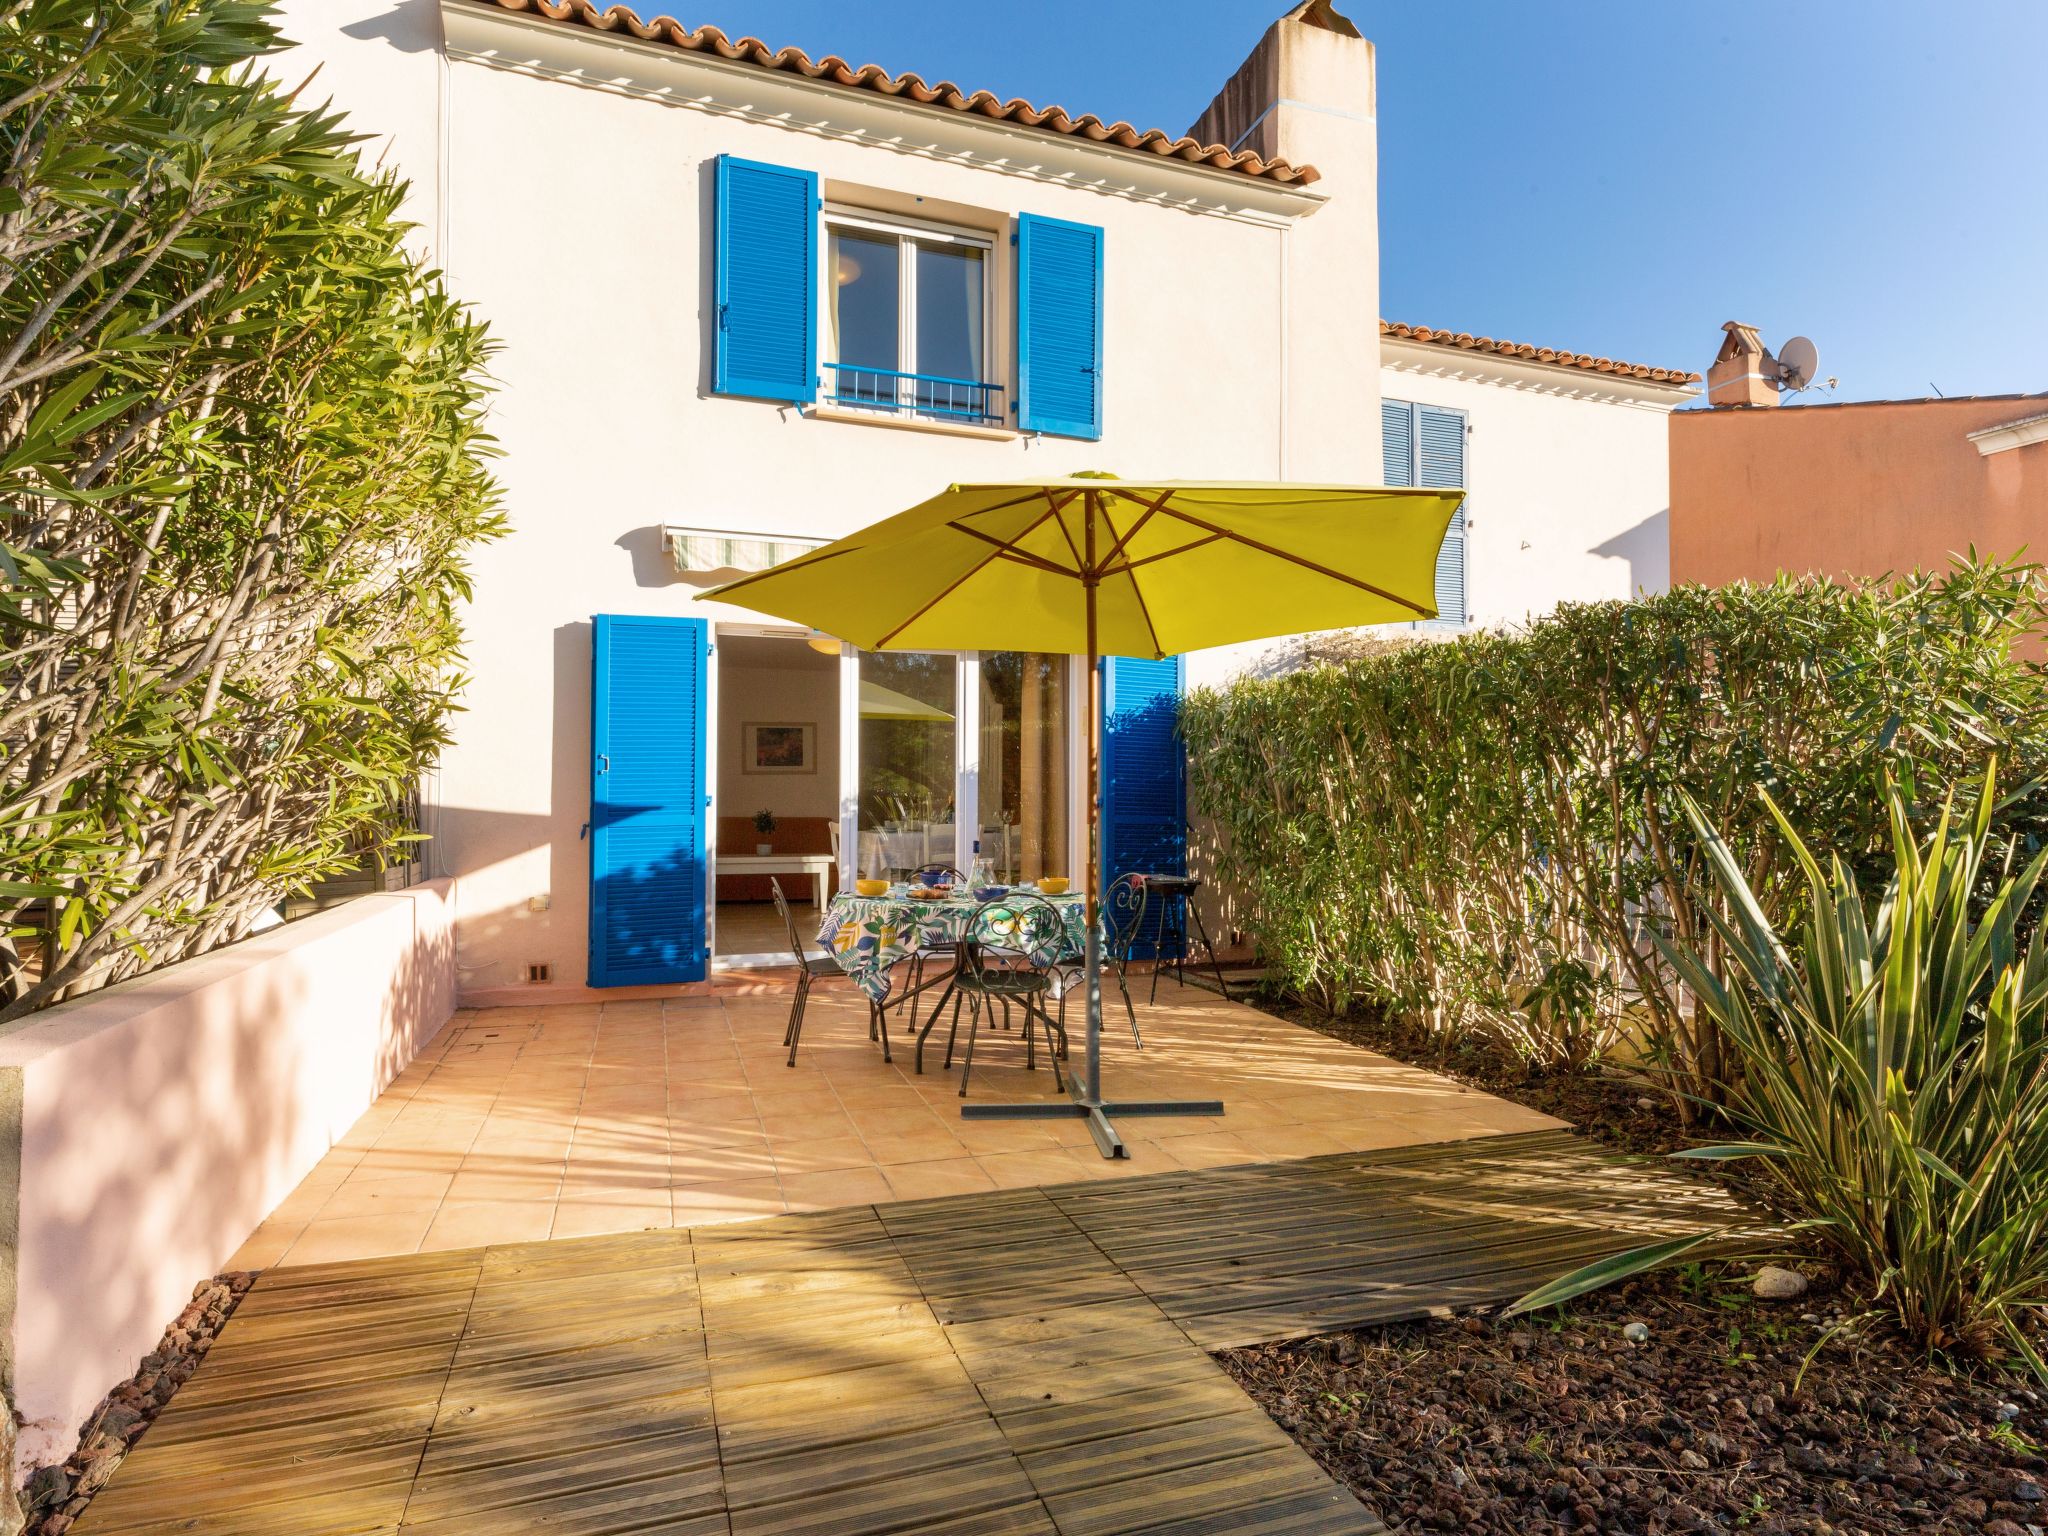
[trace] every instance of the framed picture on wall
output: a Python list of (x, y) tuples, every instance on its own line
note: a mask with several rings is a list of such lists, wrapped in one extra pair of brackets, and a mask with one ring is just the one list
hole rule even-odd
[(816, 772), (816, 723), (743, 723), (742, 771), (747, 774), (810, 774)]

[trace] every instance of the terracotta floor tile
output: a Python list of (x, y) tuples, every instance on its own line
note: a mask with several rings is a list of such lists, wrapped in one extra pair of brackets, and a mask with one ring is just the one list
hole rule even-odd
[(767, 1141), (762, 1139), (748, 1145), (708, 1148), (683, 1151), (672, 1150), (669, 1162), (669, 1182), (672, 1187), (733, 1182), (738, 1180), (775, 1177), (778, 1166)]
[(304, 1230), (304, 1223), (272, 1217), (261, 1223), (229, 1260), (225, 1268), (232, 1270), (264, 1269), (277, 1264)]
[(456, 1173), (443, 1199), (447, 1205), (514, 1201), (533, 1202), (552, 1202), (558, 1195), (563, 1177), (563, 1166), (557, 1163), (534, 1165), (512, 1160), (496, 1161), (490, 1158), (471, 1156)]
[[(1119, 1124), (1131, 1157), (1105, 1162), (1078, 1117), (1038, 1121), (962, 1120), (958, 1065), (942, 1068), (947, 1024), (935, 1027), (920, 1075), (907, 1010), (889, 1013), (893, 1064), (870, 1039), (866, 1001), (849, 987), (823, 986), (811, 996), (797, 1067), (784, 1066), (788, 991), (462, 1011), (246, 1242), (238, 1261), (248, 1265), (405, 1252), (428, 1240), (436, 1247), (492, 1240), (495, 1205), (522, 1234), (562, 1236), (726, 1220), (773, 1209), (926, 1197), (951, 1191), (1132, 1177), (1181, 1166), (1299, 1157), (1547, 1127), (1548, 1119), (1422, 1071), (1163, 979), (1157, 1005), (1147, 1005), (1148, 975), (1137, 991), (1147, 1049), (1135, 1050), (1113, 992), (1102, 1039), (1104, 1088), (1114, 1099), (1222, 1098), (1221, 1117), (1124, 1119)], [(1022, 1033), (983, 1027), (968, 1103), (1058, 1102), (1043, 1050), (1036, 1071), (1025, 1071)], [(1071, 1069), (1080, 1068), (1078, 1015), (1070, 1008)]]
[(435, 1214), (431, 1207), (404, 1211), (309, 1222), (278, 1263), (285, 1266), (312, 1264), (351, 1259), (406, 1254), (416, 1251)]
[(672, 1194), (672, 1213), (674, 1224), (680, 1226), (710, 1225), (782, 1214), (788, 1208), (780, 1184), (774, 1177), (694, 1185), (673, 1189)]
[(1234, 1133), (1262, 1157), (1285, 1159), (1303, 1158), (1364, 1149), (1353, 1145), (1339, 1132), (1329, 1126), (1272, 1125), (1255, 1127)]
[(1256, 1162), (1261, 1156), (1250, 1144), (1233, 1134), (1216, 1132), (1163, 1139), (1159, 1144), (1183, 1168), (1195, 1169)]
[(970, 1149), (943, 1124), (928, 1129), (920, 1128), (907, 1131), (872, 1133), (864, 1137), (873, 1161), (883, 1166), (940, 1161), (970, 1156)]
[(874, 1160), (866, 1143), (853, 1136), (813, 1138), (785, 1138), (771, 1136), (768, 1144), (778, 1173), (786, 1176), (860, 1167), (873, 1167)]
[(842, 1111), (835, 1108), (828, 1112), (781, 1111), (764, 1113), (761, 1117), (761, 1126), (773, 1138), (796, 1139), (856, 1138), (855, 1123)]
[[(563, 1200), (554, 1207), (553, 1223), (548, 1236), (554, 1240), (608, 1233), (667, 1228), (673, 1225), (672, 1207), (666, 1197), (657, 1202), (619, 1198), (612, 1200)], [(643, 1196), (646, 1191), (634, 1191)]]
[(869, 1166), (828, 1172), (787, 1174), (780, 1180), (788, 1208), (793, 1211), (875, 1203), (897, 1198), (880, 1169)]
[[(1080, 1166), (1071, 1148), (1051, 1148), (1046, 1150), (1008, 1152), (978, 1155), (975, 1159), (997, 1188), (1017, 1188), (1038, 1185), (1076, 1182), (1090, 1175), (1090, 1171)], [(1088, 1155), (1099, 1158), (1091, 1145)]]
[(419, 1251), (428, 1252), (504, 1243), (538, 1241), (549, 1237), (554, 1215), (554, 1202), (550, 1199), (444, 1204), (436, 1213), (419, 1246)]
[(886, 1167), (884, 1173), (895, 1199), (916, 1200), (990, 1191), (996, 1187), (993, 1179), (977, 1160), (970, 1156), (937, 1161), (899, 1164)]
[(313, 1221), (374, 1217), (391, 1212), (430, 1211), (442, 1201), (453, 1179), (453, 1173), (413, 1172), (366, 1178), (360, 1170), (345, 1181), (314, 1214)]

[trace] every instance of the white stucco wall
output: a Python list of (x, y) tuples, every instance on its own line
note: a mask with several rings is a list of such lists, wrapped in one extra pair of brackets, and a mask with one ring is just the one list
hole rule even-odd
[(1669, 588), (1668, 414), (1691, 393), (1677, 388), (1623, 384), (1573, 369), (1491, 361), (1451, 347), (1390, 343), (1383, 348), (1382, 398), (1415, 401), (1467, 412), (1467, 589), (1470, 624), (1487, 627), (1519, 622), (1569, 601), (1624, 599)]
[[(466, 643), (472, 680), (437, 780), (432, 869), (460, 875), (459, 961), (466, 990), (513, 985), (538, 961), (571, 985), (584, 977), (586, 941), (590, 617), (598, 612), (758, 618), (701, 604), (669, 571), (657, 532), (663, 523), (829, 537), (916, 502), (951, 481), (1051, 475), (1102, 467), (1130, 477), (1377, 479), (1376, 374), (1325, 337), (1370, 335), (1378, 322), (1371, 164), (1332, 179), (1352, 189), (1342, 220), (1324, 196), (884, 99), (450, 1), (289, 0), (286, 28), (305, 46), (279, 63), (324, 55), (321, 81), (414, 183), (415, 215), (455, 291), (487, 316), (500, 344), (493, 418), (513, 535), (477, 555)], [(994, 378), (1012, 386), (1009, 229), (1023, 211), (1093, 223), (1105, 229), (1104, 435), (1099, 442), (944, 435), (814, 418), (794, 408), (712, 395), (710, 388), (712, 165), (725, 152), (817, 172), (830, 199), (984, 227), (994, 234)], [(1290, 401), (1349, 393), (1356, 435), (1282, 432)], [(1372, 104), (1370, 52), (1317, 35), (1304, 45), (1352, 64), (1346, 105)], [(1371, 147), (1370, 124), (1352, 113), (1326, 148)], [(745, 788), (724, 774), (718, 815), (746, 813)], [(1322, 311), (1312, 325), (1288, 295)]]

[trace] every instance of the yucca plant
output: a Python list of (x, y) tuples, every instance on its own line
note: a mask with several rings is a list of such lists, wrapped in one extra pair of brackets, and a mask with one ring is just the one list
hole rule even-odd
[[(1805, 885), (1791, 945), (1781, 938), (1746, 882), (1738, 858), (1691, 801), (1685, 809), (1723, 902), (1706, 914), (1727, 963), (1725, 983), (1688, 946), (1665, 942), (1667, 958), (1726, 1038), (1731, 1066), (1724, 1112), (1747, 1139), (1678, 1154), (1704, 1159), (1759, 1158), (1785, 1210), (1865, 1285), (1907, 1336), (1929, 1350), (1991, 1355), (2003, 1342), (2038, 1374), (2048, 1374), (2025, 1326), (2048, 1299), (2048, 949), (2038, 928), (2023, 936), (2021, 921), (2048, 865), (2047, 852), (2016, 868), (2013, 843), (1994, 836), (1995, 776), (1988, 770), (1973, 807), (1959, 814), (1950, 798), (1923, 840), (1914, 836), (1910, 787), (1887, 784), (1893, 872), (1874, 899), (1840, 857), (1823, 867), (1773, 801), (1765, 800)], [(1663, 1244), (1593, 1266), (1524, 1299), (1543, 1306), (1666, 1260), (1682, 1245)]]

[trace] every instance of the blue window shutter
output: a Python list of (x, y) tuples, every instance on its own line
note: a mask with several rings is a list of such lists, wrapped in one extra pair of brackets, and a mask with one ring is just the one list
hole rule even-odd
[(816, 398), (819, 187), (816, 174), (722, 155), (716, 162), (715, 335), (714, 388), (718, 393), (808, 403)]
[[(1113, 657), (1103, 659), (1103, 736), (1100, 768), (1102, 887), (1124, 873), (1185, 874), (1187, 829), (1185, 752), (1176, 724), (1184, 673), (1180, 657), (1156, 660)], [(1155, 952), (1147, 941), (1136, 952), (1147, 959)]]
[[(1466, 418), (1464, 413), (1425, 405), (1416, 405), (1416, 438), (1419, 472), (1416, 483), (1427, 486), (1464, 486), (1466, 482)], [(1463, 625), (1467, 619), (1466, 576), (1466, 508), (1462, 503), (1454, 514), (1440, 548), (1436, 569), (1436, 594), (1440, 623)]]
[(1098, 227), (1027, 214), (1019, 216), (1017, 237), (1018, 305), (1018, 422), (1020, 430), (1097, 440), (1102, 433), (1103, 319), (1103, 230)]
[(593, 690), (590, 843), (589, 984), (594, 987), (697, 981), (706, 976), (705, 872), (706, 814), (705, 763), (708, 632), (705, 620), (601, 615), (593, 619)]
[(1416, 485), (1414, 442), (1414, 407), (1406, 401), (1383, 400), (1382, 409), (1384, 484), (1392, 488)]

